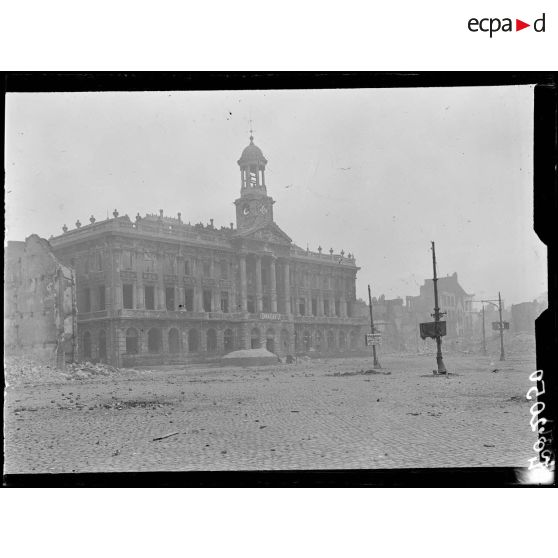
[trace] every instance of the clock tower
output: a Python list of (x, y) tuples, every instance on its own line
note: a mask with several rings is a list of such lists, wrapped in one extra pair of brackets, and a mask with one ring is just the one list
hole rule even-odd
[(241, 186), (240, 197), (235, 200), (237, 229), (240, 231), (255, 228), (259, 228), (273, 222), (273, 199), (267, 195), (265, 180), (265, 169), (267, 162), (260, 148), (253, 143), (254, 138), (250, 134), (250, 144), (244, 149), (238, 162), (241, 176)]

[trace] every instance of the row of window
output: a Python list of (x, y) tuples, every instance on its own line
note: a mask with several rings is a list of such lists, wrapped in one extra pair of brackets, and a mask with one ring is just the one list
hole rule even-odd
[[(185, 289), (185, 299), (183, 305), (177, 305), (174, 287), (165, 287), (164, 294), (165, 299), (164, 304), (166, 310), (171, 311), (179, 310), (194, 311), (194, 290), (189, 288)], [(134, 284), (124, 284), (122, 288), (123, 290), (123, 307), (126, 309), (134, 309)], [(146, 285), (144, 288), (144, 305), (145, 309), (150, 310), (156, 309), (155, 296), (155, 286)], [(203, 290), (202, 297), (202, 307), (204, 312), (214, 312), (218, 310), (214, 307), (213, 294), (211, 289)], [(227, 314), (231, 311), (230, 307), (229, 292), (225, 291), (220, 291), (220, 311)]]
[[(355, 349), (358, 345), (359, 335), (357, 331), (352, 331), (349, 336), (344, 330), (337, 333), (331, 330), (324, 334), (320, 331), (312, 332), (305, 329), (302, 333), (295, 331), (295, 344), (296, 350), (310, 351), (314, 349), (319, 350), (329, 350), (350, 348)], [(260, 348), (263, 340), (269, 352), (275, 352), (277, 340), (284, 352), (289, 350), (290, 334), (285, 328), (280, 331), (279, 340), (276, 339), (276, 332), (271, 327), (266, 331), (263, 339), (259, 328), (253, 328), (250, 333), (250, 340), (251, 348)], [(205, 350), (210, 353), (214, 353), (218, 351), (217, 331), (212, 328), (203, 333), (193, 328), (188, 331), (188, 353), (200, 352), (202, 335), (205, 335)], [(156, 354), (163, 352), (163, 336), (161, 328), (153, 327), (146, 332), (147, 352)], [(136, 328), (127, 328), (125, 336), (125, 353), (131, 355), (140, 353), (139, 333)], [(180, 331), (176, 328), (171, 328), (168, 332), (168, 352), (172, 354), (180, 353), (181, 349)], [(105, 330), (100, 330), (97, 334), (97, 356), (99, 360), (106, 361), (107, 353), (106, 334)], [(238, 347), (235, 341), (235, 332), (229, 328), (223, 331), (223, 350), (228, 353)], [(82, 342), (83, 355), (86, 360), (92, 358), (92, 333), (87, 331), (83, 333)]]
[[(346, 281), (352, 284), (352, 278), (324, 276), (303, 272), (298, 272), (295, 279), (300, 286), (329, 289), (334, 288), (341, 289)], [(83, 270), (85, 274), (91, 271), (103, 271), (104, 267), (102, 251), (83, 257)], [(217, 263), (219, 274), (219, 278), (228, 279), (234, 275), (232, 262), (222, 260)], [(122, 254), (122, 270), (135, 270), (135, 253), (125, 250)], [(157, 272), (156, 265), (156, 255), (145, 253), (143, 257), (143, 271), (153, 273)], [(164, 274), (175, 275), (178, 268), (177, 259), (173, 257), (164, 257), (163, 262)], [(206, 260), (201, 260), (201, 269), (203, 277), (209, 278), (213, 276), (211, 262)], [(189, 276), (194, 275), (194, 260), (187, 259), (182, 262), (184, 275)], [(261, 272), (262, 284), (265, 286), (269, 284), (269, 269), (263, 266)], [(253, 281), (252, 274), (249, 274), (248, 281)], [(452, 306), (455, 302), (453, 295)], [(71, 263), (75, 266), (75, 259)]]
[[(143, 262), (137, 262), (138, 263), (143, 263), (142, 268), (144, 272), (149, 272), (153, 273), (157, 271), (156, 266), (157, 258), (155, 254), (144, 253), (143, 256)], [(123, 251), (121, 261), (123, 270), (136, 270), (136, 256), (132, 251)], [(178, 260), (174, 257), (167, 257), (163, 258), (163, 271), (165, 274), (174, 275), (178, 273)], [(219, 277), (223, 279), (227, 279), (233, 275), (233, 264), (225, 260), (216, 262), (219, 272)], [(195, 260), (186, 259), (181, 263), (183, 275), (190, 276), (194, 274), (194, 266)], [(207, 260), (200, 260), (202, 275), (208, 278), (213, 276), (211, 262)]]
[[(93, 289), (87, 288), (82, 291), (78, 306), (81, 312), (97, 311), (106, 309), (106, 290), (104, 284)], [(183, 306), (177, 304), (174, 287), (166, 287), (164, 291), (166, 310), (173, 311), (177, 310), (194, 311), (194, 289), (185, 289), (185, 298)], [(310, 308), (307, 308), (307, 300), (303, 298), (298, 299), (298, 314), (304, 316), (309, 315), (318, 316), (318, 299), (314, 296), (310, 301)], [(122, 288), (123, 296), (123, 309), (134, 309), (134, 284), (124, 284)], [(329, 299), (323, 299), (323, 311), (325, 316), (341, 316), (341, 300), (337, 299), (331, 304)], [(144, 307), (148, 310), (156, 310), (155, 287), (151, 285), (144, 285)], [(209, 288), (202, 292), (202, 311), (207, 312), (219, 311), (214, 307), (213, 293)], [(228, 291), (220, 291), (219, 310), (224, 313), (231, 313), (231, 303)], [(256, 313), (256, 297), (248, 294), (247, 301), (247, 312)], [(262, 296), (262, 312), (271, 312), (271, 298), (267, 296)], [(351, 304), (347, 303), (347, 316), (351, 317)]]

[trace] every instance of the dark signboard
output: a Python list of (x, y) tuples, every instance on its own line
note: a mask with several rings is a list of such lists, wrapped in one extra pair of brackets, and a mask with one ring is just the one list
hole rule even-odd
[(446, 336), (446, 321), (441, 321), (436, 324), (436, 322), (420, 323), (420, 335), (422, 339), (431, 338), (435, 338), (438, 336)]
[[(496, 331), (499, 331), (500, 329), (500, 322), (492, 322), (492, 329)], [(503, 328), (505, 330), (509, 330), (510, 323), (505, 321), (502, 322)]]

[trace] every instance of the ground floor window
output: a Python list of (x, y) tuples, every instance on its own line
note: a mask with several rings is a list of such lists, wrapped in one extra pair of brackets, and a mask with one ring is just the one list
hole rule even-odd
[(329, 349), (332, 350), (335, 348), (335, 339), (334, 332), (330, 330), (327, 334), (327, 344)]
[(257, 348), (261, 348), (260, 333), (258, 328), (253, 328), (251, 332), (251, 348), (253, 349)]
[(207, 351), (210, 352), (215, 352), (217, 349), (217, 334), (215, 330), (210, 328), (207, 332)]
[(284, 353), (289, 351), (289, 332), (285, 329), (284, 328), (281, 332), (281, 347)]
[(168, 334), (169, 353), (179, 353), (180, 351), (179, 331), (175, 328), (171, 328)]
[(198, 330), (194, 329), (191, 329), (188, 334), (188, 348), (189, 352), (197, 352), (199, 349), (199, 334)]
[(224, 332), (224, 348), (226, 352), (230, 352), (234, 350), (234, 333), (232, 329), (226, 329)]
[(161, 330), (157, 328), (153, 328), (149, 330), (147, 335), (148, 339), (148, 351), (151, 353), (160, 353), (162, 350), (162, 341)]
[(274, 353), (275, 351), (275, 333), (273, 329), (268, 329), (266, 333), (266, 349), (270, 352)]
[(133, 328), (129, 328), (126, 332), (126, 354), (136, 354), (139, 352), (138, 343), (138, 334), (137, 330)]
[(304, 350), (308, 352), (312, 347), (312, 337), (310, 332), (306, 330), (303, 334), (303, 346)]

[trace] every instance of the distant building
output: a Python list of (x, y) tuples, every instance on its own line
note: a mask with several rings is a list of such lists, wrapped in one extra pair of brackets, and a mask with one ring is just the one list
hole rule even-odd
[[(473, 315), (472, 303), (474, 295), (466, 292), (459, 283), (457, 273), (454, 273), (450, 276), (438, 278), (438, 293), (440, 310), (448, 313), (441, 319), (446, 321), (447, 336), (443, 339), (450, 341), (459, 342), (469, 341), (473, 334)], [(433, 321), (434, 301), (433, 279), (426, 279), (424, 283), (420, 288), (420, 294), (416, 296), (406, 296), (406, 303), (407, 311), (415, 318), (417, 323)]]
[(47, 241), (35, 235), (31, 235), (25, 242), (9, 242), (5, 251), (4, 318), (4, 347), (7, 352), (19, 351), (40, 358), (60, 367), (67, 361), (73, 361), (77, 354), (77, 318), (75, 273), (72, 268), (63, 264), (55, 255)]
[(77, 222), (73, 231), (63, 226), (64, 234), (49, 240), (56, 257), (77, 272), (77, 320), (80, 359), (105, 361), (118, 366), (194, 360), (220, 355), (236, 349), (264, 347), (279, 355), (298, 353), (332, 354), (362, 349), (366, 318), (356, 299), (356, 277), (358, 269), (353, 255), (331, 250), (313, 252), (296, 246), (274, 221), (274, 201), (267, 193), (265, 171), (267, 160), (251, 138), (238, 161), (240, 169), (240, 195), (236, 200), (236, 226), (215, 228), (212, 220), (209, 225), (184, 223), (180, 213), (175, 217), (164, 216), (163, 211), (133, 219), (114, 211), (113, 218), (99, 221), (92, 216), (88, 225)]
[(546, 309), (547, 305), (543, 302), (534, 299), (533, 301), (516, 304), (511, 305), (511, 322), (510, 326), (513, 332), (518, 333), (535, 333), (535, 321), (540, 314)]

